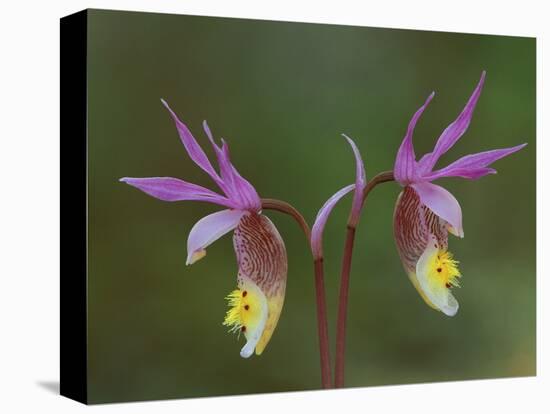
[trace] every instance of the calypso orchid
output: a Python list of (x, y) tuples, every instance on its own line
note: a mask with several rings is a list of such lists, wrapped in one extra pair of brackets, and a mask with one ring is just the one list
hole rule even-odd
[(193, 264), (205, 256), (207, 247), (221, 237), (234, 229), (233, 242), (238, 264), (237, 288), (227, 296), (230, 307), (223, 323), (232, 332), (242, 332), (247, 341), (239, 354), (246, 359), (255, 352), (260, 355), (268, 343), (277, 324), (284, 302), (287, 274), (287, 256), (284, 243), (278, 231), (269, 218), (261, 214), (262, 203), (254, 187), (240, 175), (231, 162), (227, 143), (222, 139), (221, 147), (217, 145), (205, 120), (203, 127), (217, 157), (220, 173), (216, 172), (206, 155), (189, 130), (163, 100), (164, 104), (174, 121), (181, 140), (190, 158), (213, 179), (224, 195), (219, 194), (203, 187), (170, 177), (132, 178), (125, 177), (120, 180), (158, 199), (171, 202), (192, 200), (209, 202), (224, 207), (224, 210), (205, 216), (194, 225), (189, 234), (187, 245), (187, 264)]
[(435, 94), (429, 96), (423, 106), (415, 113), (410, 122), (396, 158), (394, 169), (395, 180), (404, 187), (397, 200), (394, 215), (394, 234), (398, 251), (405, 270), (413, 284), (427, 304), (449, 316), (455, 316), (459, 306), (450, 289), (458, 285), (461, 275), (456, 261), (448, 250), (448, 232), (458, 237), (464, 237), (461, 207), (453, 195), (445, 189), (430, 182), (439, 178), (448, 177), (459, 177), (467, 179), (476, 179), (489, 174), (493, 174), (497, 171), (489, 167), (490, 164), (523, 148), (526, 144), (509, 148), (493, 150), (465, 156), (443, 168), (433, 170), (440, 157), (452, 147), (467, 130), (484, 83), (485, 72), (460, 115), (443, 131), (432, 152), (426, 154), (416, 161), (412, 140), (413, 133), (416, 123)]

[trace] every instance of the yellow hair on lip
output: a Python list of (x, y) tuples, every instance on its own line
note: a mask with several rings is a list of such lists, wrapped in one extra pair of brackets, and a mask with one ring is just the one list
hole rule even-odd
[(248, 339), (250, 334), (255, 333), (262, 334), (257, 329), (264, 329), (267, 309), (265, 302), (265, 298), (259, 289), (253, 284), (249, 282), (239, 288), (234, 290), (226, 297), (229, 307), (224, 320), (223, 325), (229, 327), (229, 332), (243, 332)]
[(241, 330), (243, 326), (242, 321), (241, 315), (242, 293), (240, 289), (234, 289), (226, 298), (226, 299), (230, 308), (227, 312), (223, 324), (224, 326), (228, 326), (230, 332), (236, 332)]
[(433, 283), (442, 284), (447, 288), (454, 287), (460, 287), (459, 280), (461, 274), (458, 268), (458, 261), (454, 260), (452, 253), (446, 250), (439, 249), (433, 256), (429, 262), (429, 269), (428, 273), (430, 281)]

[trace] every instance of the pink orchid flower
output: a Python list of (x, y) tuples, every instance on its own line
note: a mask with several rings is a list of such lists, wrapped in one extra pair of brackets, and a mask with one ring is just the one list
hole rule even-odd
[(222, 147), (216, 144), (205, 120), (203, 127), (217, 157), (220, 173), (216, 172), (206, 155), (185, 124), (181, 122), (165, 101), (162, 101), (173, 119), (182, 142), (190, 158), (213, 179), (224, 195), (219, 194), (203, 187), (175, 178), (167, 177), (133, 178), (124, 177), (120, 180), (158, 199), (165, 201), (203, 201), (219, 205), (226, 209), (204, 217), (195, 224), (189, 234), (187, 244), (187, 264), (193, 264), (205, 256), (207, 247), (224, 235), (234, 230), (233, 243), (238, 265), (237, 288), (227, 296), (230, 308), (227, 313), (223, 324), (229, 327), (231, 332), (242, 332), (247, 341), (239, 354), (246, 359), (255, 351), (257, 355), (261, 354), (269, 341), (278, 322), (284, 301), (287, 275), (287, 256), (284, 243), (274, 224), (265, 216), (261, 214), (261, 201), (254, 187), (240, 175), (230, 160), (228, 144), (222, 139)]
[(484, 83), (485, 73), (484, 71), (476, 88), (458, 118), (445, 129), (439, 138), (432, 152), (426, 154), (416, 161), (412, 140), (415, 125), (434, 95), (430, 95), (424, 104), (414, 115), (409, 124), (403, 141), (398, 151), (394, 168), (395, 180), (404, 187), (397, 200), (394, 216), (394, 234), (398, 251), (406, 272), (413, 284), (427, 304), (449, 316), (454, 316), (460, 307), (451, 292), (451, 288), (459, 285), (458, 280), (461, 276), (456, 261), (448, 250), (448, 231), (458, 237), (464, 237), (461, 208), (455, 197), (443, 187), (431, 183), (436, 179), (446, 177), (459, 177), (469, 179), (475, 179), (497, 172), (488, 166), (495, 161), (522, 149), (526, 144), (509, 148), (493, 150), (465, 156), (443, 168), (433, 170), (440, 157), (452, 147), (467, 130)]

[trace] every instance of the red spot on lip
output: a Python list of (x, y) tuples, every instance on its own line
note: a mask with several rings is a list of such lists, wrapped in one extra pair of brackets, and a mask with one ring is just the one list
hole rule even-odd
[(245, 305), (244, 309), (245, 307), (245, 310), (249, 310), (249, 305)]
[(448, 283), (445, 284), (446, 288), (451, 288), (451, 285)]
[(246, 330), (246, 326), (242, 326), (241, 328), (241, 332), (245, 332)]
[(442, 272), (442, 268), (437, 268), (437, 272), (440, 273)]
[(247, 295), (247, 291), (243, 291), (242, 296), (242, 297), (246, 297)]

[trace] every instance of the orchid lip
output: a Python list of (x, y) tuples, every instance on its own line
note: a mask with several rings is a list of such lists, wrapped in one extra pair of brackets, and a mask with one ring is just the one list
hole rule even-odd
[[(250, 356), (254, 350), (258, 356), (263, 352), (269, 342), (278, 322), (284, 303), (288, 265), (285, 244), (276, 228), (268, 217), (251, 212), (243, 217), (233, 234), (233, 242), (239, 268), (238, 275), (239, 288), (251, 287), (246, 300), (257, 298), (256, 305), (251, 304), (249, 312), (253, 309), (263, 308), (264, 298), (266, 306), (265, 321), (256, 318), (252, 326), (246, 326), (245, 333), (249, 342), (243, 349), (241, 356), (246, 357)], [(257, 292), (251, 297), (250, 292)], [(261, 332), (257, 327), (262, 326)]]

